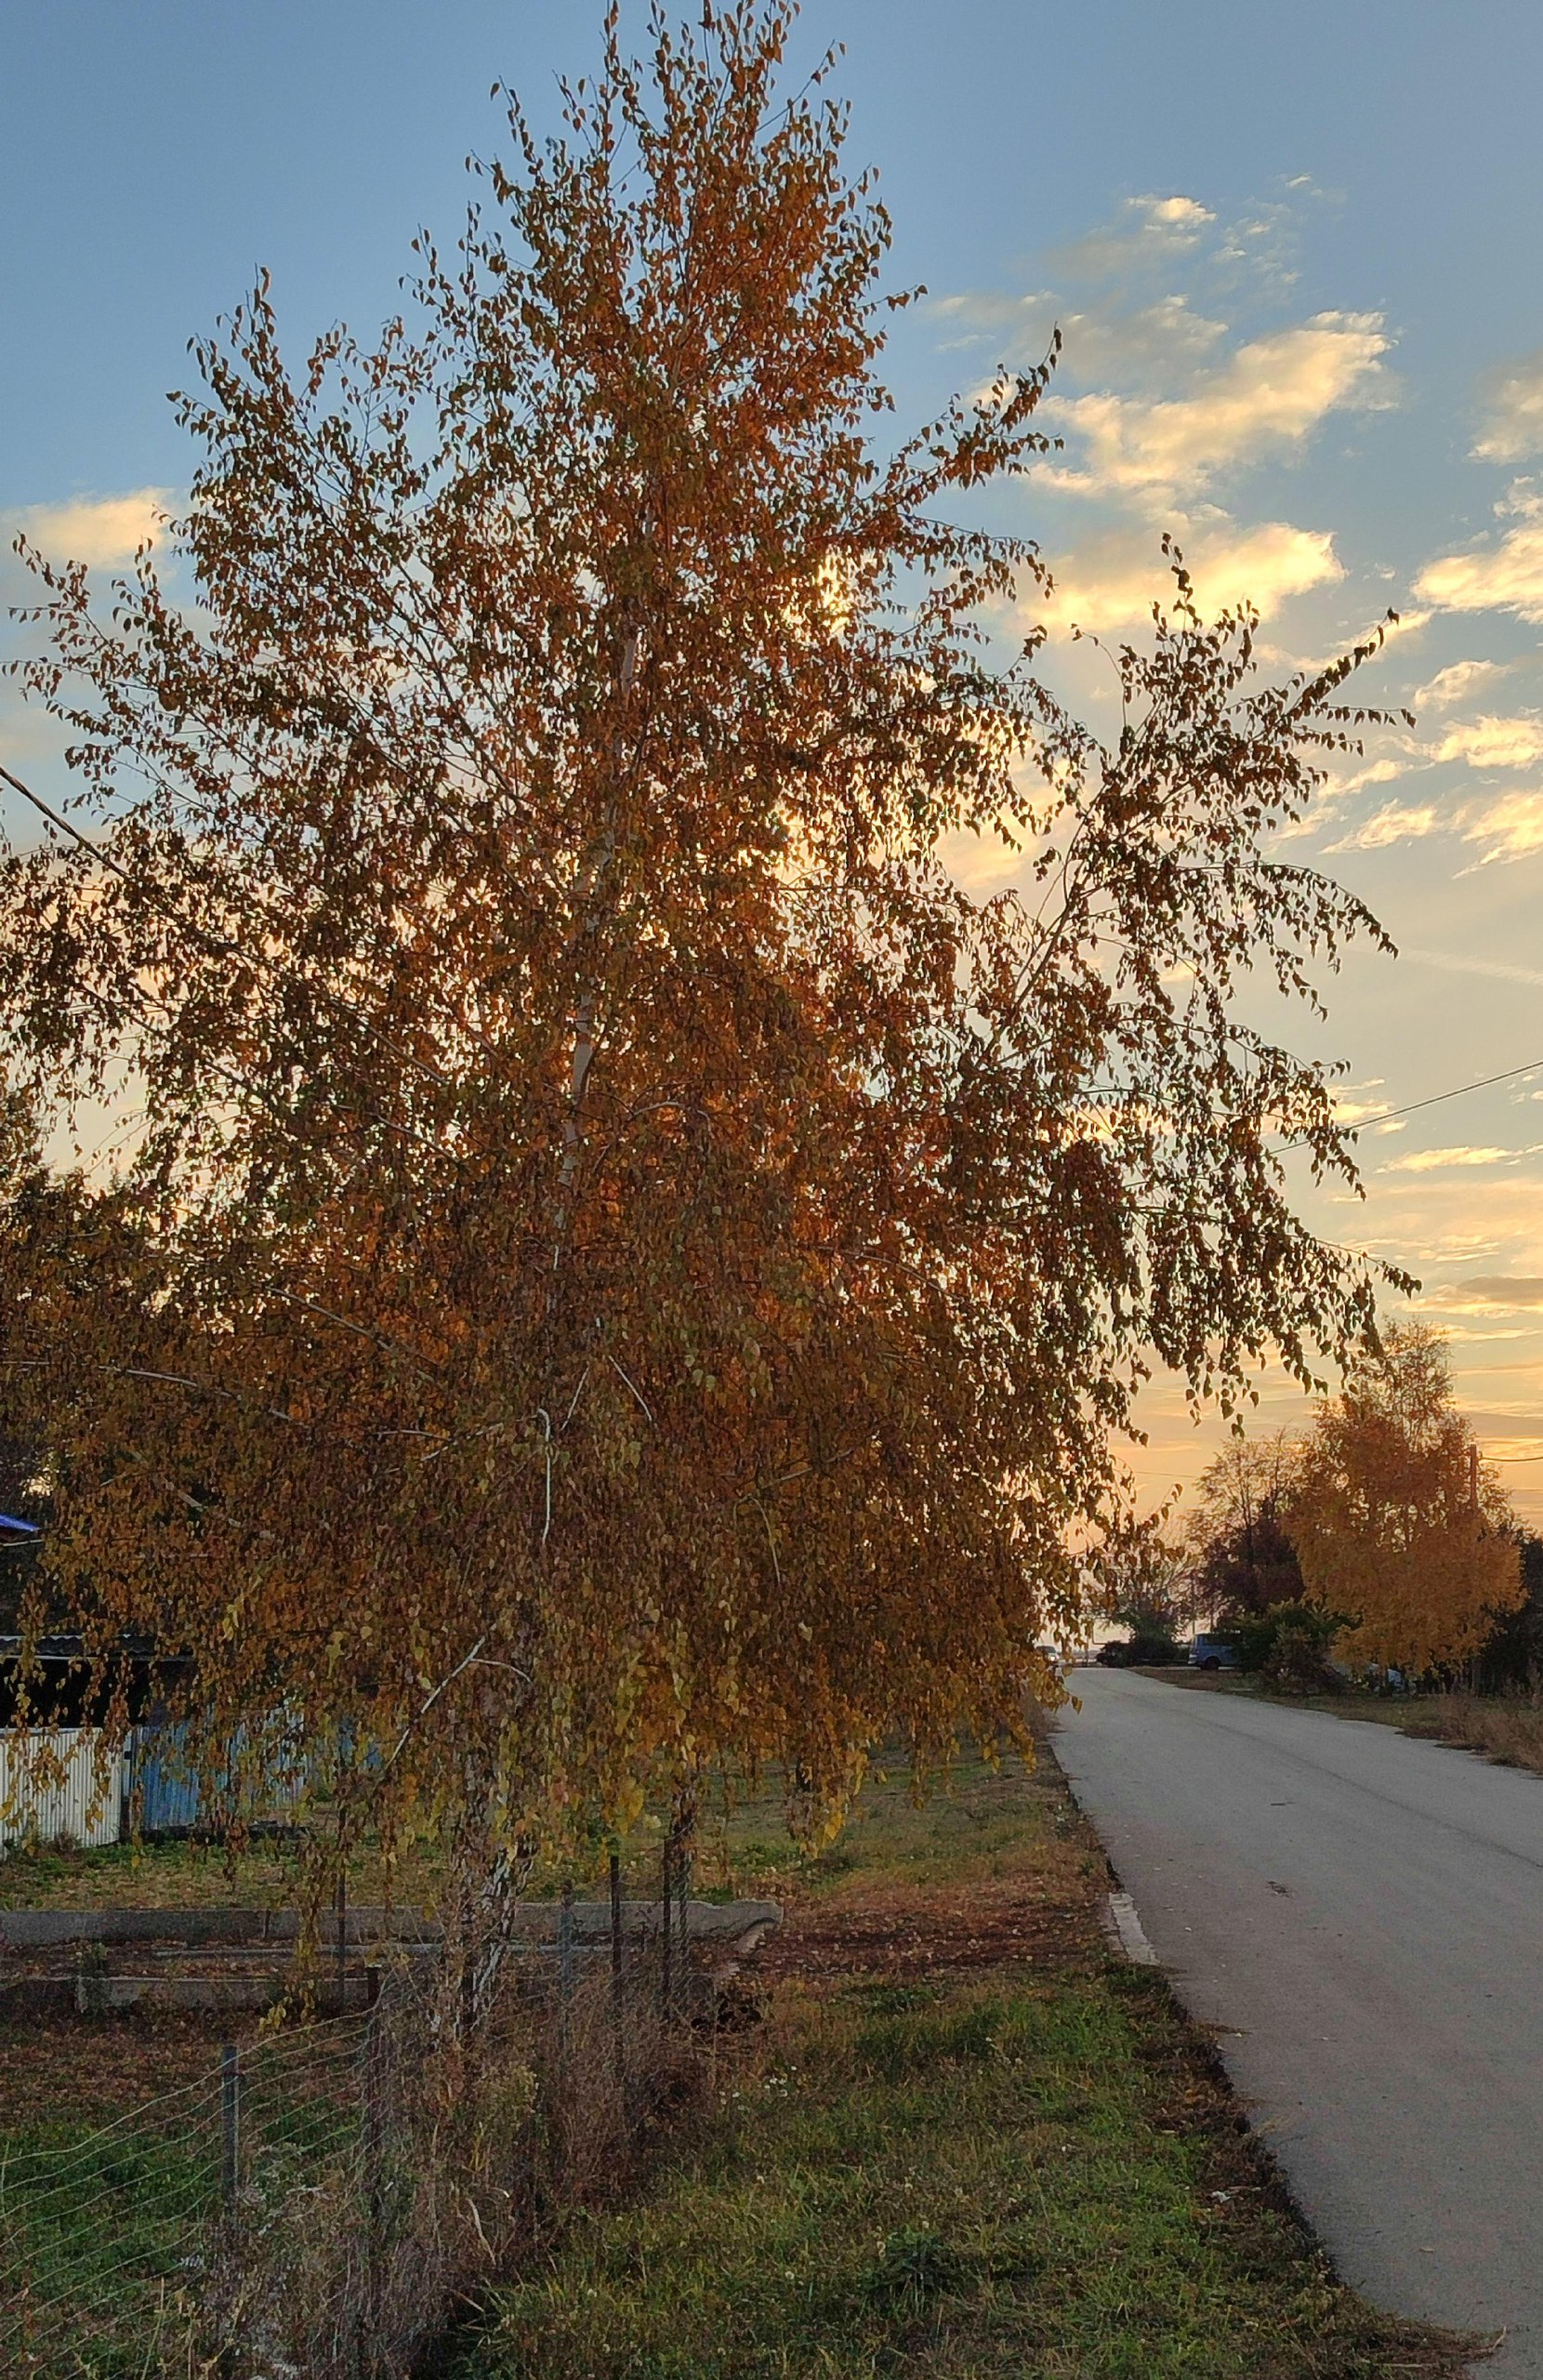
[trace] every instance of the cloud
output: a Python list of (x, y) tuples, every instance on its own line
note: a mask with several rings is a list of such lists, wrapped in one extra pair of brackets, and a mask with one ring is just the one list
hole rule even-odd
[(1368, 786), (1390, 783), (1405, 773), (1405, 763), (1400, 760), (1384, 758), (1359, 768), (1344, 778), (1334, 778), (1324, 789), (1320, 800), (1331, 800), (1338, 804)]
[(1531, 623), (1543, 622), (1543, 501), (1528, 482), (1517, 483), (1499, 509), (1518, 516), (1517, 523), (1496, 543), (1475, 546), (1429, 563), (1415, 581), (1417, 593), (1434, 608), (1467, 613), (1492, 610), (1510, 611)]
[(1369, 1120), (1380, 1118), (1388, 1113), (1391, 1103), (1385, 1097), (1378, 1099), (1364, 1099), (1353, 1094), (1380, 1088), (1379, 1082), (1347, 1087), (1331, 1094), (1335, 1121), (1342, 1126), (1358, 1126)]
[(1486, 846), (1478, 866), (1530, 856), (1543, 848), (1543, 789), (1519, 787), (1510, 790), (1494, 802), (1465, 813), (1464, 840)]
[(1204, 226), (1215, 220), (1213, 212), (1193, 198), (1180, 194), (1164, 198), (1147, 197), (1127, 202), (1144, 215), (1149, 227), (1169, 236), (1196, 237)]
[(1438, 761), (1459, 760), (1471, 769), (1507, 769), (1525, 767), (1543, 757), (1543, 721), (1533, 715), (1503, 717), (1484, 715), (1473, 721), (1457, 723), (1449, 730), (1432, 756)]
[[(1285, 841), (1319, 837), (1356, 794), (1368, 787), (1389, 784), (1406, 774), (1406, 760), (1385, 757), (1361, 766), (1341, 776), (1331, 773), (1317, 789), (1311, 809), (1301, 817), (1286, 822), (1276, 829), (1277, 840)], [(1283, 657), (1283, 667), (1301, 666), (1295, 661)], [(1343, 848), (1357, 847), (1347, 843)]]
[(996, 838), (959, 830), (942, 839), (937, 848), (939, 857), (961, 889), (983, 899), (999, 890), (1025, 866), (1023, 852)]
[(1446, 666), (1410, 696), (1411, 704), (1418, 708), (1451, 708), (1483, 687), (1491, 685), (1507, 675), (1513, 665), (1484, 659), (1469, 659)]
[(1062, 419), (1085, 446), (1088, 460), (1081, 469), (1055, 469), (1056, 484), (1086, 493), (1163, 500), (1204, 487), (1227, 469), (1299, 446), (1333, 409), (1387, 403), (1387, 378), (1380, 360), (1391, 345), (1377, 314), (1324, 313), (1304, 324), (1248, 342), (1199, 381), (1192, 395), (1149, 402), (1104, 392), (1051, 401), (1044, 410)]
[[(1474, 1276), (1453, 1286), (1453, 1294), (1465, 1300), (1477, 1300), (1488, 1305), (1509, 1308), (1543, 1307), (1543, 1277), (1533, 1276), (1512, 1276), (1497, 1275)], [(1437, 1302), (1433, 1292), (1431, 1302)]]
[(1078, 307), (1048, 290), (1016, 296), (1004, 292), (972, 291), (943, 297), (930, 309), (939, 322), (960, 332), (944, 346), (975, 346), (994, 342), (997, 357), (1009, 363), (1036, 362), (1048, 352), (1053, 332), (1060, 327), (1063, 347), (1057, 369), (1058, 383), (1154, 382), (1170, 385), (1177, 375), (1188, 376), (1205, 364), (1226, 332), (1226, 323), (1199, 314), (1182, 294), (1167, 294), (1150, 303), (1134, 306), (1114, 296)]
[(75, 497), (59, 504), (31, 506), (7, 516), (8, 522), (51, 560), (78, 562), (91, 567), (109, 567), (128, 562), (141, 544), (154, 544), (165, 534), (165, 513), (172, 493), (164, 487), (148, 487), (117, 496)]
[(1543, 1144), (1534, 1144), (1523, 1149), (1462, 1146), (1439, 1148), (1412, 1152), (1388, 1161), (1379, 1170), (1386, 1173), (1405, 1172), (1417, 1173), (1451, 1167), (1484, 1167), (1539, 1154)]
[(1074, 279), (1101, 280), (1168, 260), (1192, 251), (1216, 218), (1214, 213), (1194, 198), (1180, 194), (1149, 194), (1126, 200), (1118, 219), (1050, 254), (1053, 268)]
[(1422, 839), (1439, 830), (1446, 821), (1436, 804), (1394, 805), (1389, 804), (1350, 834), (1326, 848), (1331, 853), (1379, 849), (1405, 840)]
[[(1443, 833), (1456, 833), (1481, 853), (1463, 873), (1498, 862), (1523, 859), (1543, 849), (1543, 789), (1518, 786), (1491, 800), (1453, 806), (1438, 799), (1421, 802), (1390, 803), (1324, 848), (1326, 854), (1378, 850)], [(1499, 962), (1418, 952), (1406, 954), (1452, 972), (1470, 972), (1535, 985), (1543, 985), (1543, 972)], [(1299, 823), (1302, 833), (1322, 823), (1324, 806), (1339, 808), (1340, 798), (1332, 787), (1315, 815)]]
[(1524, 985), (1533, 987), (1543, 987), (1543, 971), (1496, 960), (1405, 946), (1400, 955), (1402, 961), (1427, 965), (1444, 972), (1470, 974)]
[(1543, 350), (1536, 350), (1487, 375), (1484, 384), (1484, 416), (1480, 435), (1471, 450), (1477, 457), (1509, 464), (1543, 451)]
[[(1329, 533), (1301, 530), (1278, 521), (1244, 528), (1226, 521), (1198, 529), (1185, 542), (1185, 555), (1202, 608), (1209, 616), (1250, 600), (1266, 620), (1290, 597), (1344, 577)], [(1094, 539), (1052, 563), (1054, 588), (1048, 602), (1025, 605), (1025, 618), (1043, 618), (1050, 628), (1076, 626), (1095, 633), (1149, 619), (1154, 601), (1171, 602), (1174, 580), (1151, 535), (1142, 529)]]

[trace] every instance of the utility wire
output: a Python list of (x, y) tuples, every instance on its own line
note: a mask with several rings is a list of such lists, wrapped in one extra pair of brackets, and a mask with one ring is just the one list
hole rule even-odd
[(1368, 1116), (1363, 1120), (1369, 1128), (1493, 1085), (1512, 1079), (1543, 1067), (1543, 1058), (1416, 1101), (1375, 1116)]

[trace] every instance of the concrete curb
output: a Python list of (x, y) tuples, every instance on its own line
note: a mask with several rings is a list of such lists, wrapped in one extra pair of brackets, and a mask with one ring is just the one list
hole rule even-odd
[(1108, 1895), (1108, 1929), (1114, 1944), (1132, 1964), (1153, 1967), (1159, 1965), (1158, 1958), (1142, 1927), (1131, 1896), (1123, 1890), (1116, 1890)]

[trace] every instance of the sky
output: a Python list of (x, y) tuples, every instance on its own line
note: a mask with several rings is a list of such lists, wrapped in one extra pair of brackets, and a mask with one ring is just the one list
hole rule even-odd
[[(1057, 323), (1065, 344), (1049, 410), (1064, 449), (996, 502), (998, 524), (1038, 540), (1055, 573), (1048, 666), (1096, 717), (1108, 668), (1070, 627), (1136, 638), (1162, 580), (1161, 534), (1179, 534), (1207, 606), (1251, 596), (1273, 668), (1319, 661), (1393, 606), (1403, 622), (1362, 689), (1418, 717), (1342, 766), (1293, 853), (1331, 869), (1377, 911), (1401, 956), (1355, 955), (1330, 985), (1328, 1025), (1295, 1024), (1298, 1045), (1344, 1061), (1365, 1196), (1311, 1207), (1324, 1236), (1382, 1254), (1421, 1277), (1415, 1310), (1448, 1330), (1460, 1398), (1523, 1514), (1543, 1524), (1543, 169), (1535, 131), (1543, 86), (1543, 14), (1531, 0), (1296, 1), (1128, 0), (810, 0), (797, 36), (799, 67), (839, 41), (854, 164), (873, 164), (894, 222), (893, 283), (929, 290), (898, 328), (887, 368), (903, 422), (1007, 364), (1036, 362)], [(190, 378), (187, 347), (267, 269), (292, 350), (338, 317), (367, 329), (392, 310), (417, 226), (453, 237), (468, 195), (464, 160), (498, 145), (495, 79), (518, 88), (538, 130), (556, 122), (556, 76), (593, 63), (599, 7), (589, 0), (6, 0), (0, 14), (0, 525), (110, 571), (185, 485), (191, 460), (165, 394)], [(1194, 1478), (1220, 1440), (1162, 1381), (1149, 1391), (1137, 1468), (1152, 1497)], [(0, 687), (0, 760), (57, 795), (64, 770), (52, 734)], [(1267, 1379), (1259, 1423), (1306, 1420), (1300, 1393)], [(0, 560), (0, 601), (20, 593), (14, 565)], [(1457, 1099), (1441, 1094), (1502, 1072), (1511, 1078)]]

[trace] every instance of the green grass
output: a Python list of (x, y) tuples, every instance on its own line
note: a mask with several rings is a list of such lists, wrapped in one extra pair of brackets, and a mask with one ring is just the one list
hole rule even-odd
[[(782, 1872), (791, 1918), (765, 2026), (749, 2050), (730, 2055), (717, 2111), (671, 2149), (634, 2202), (582, 2212), (542, 2268), (498, 2294), (482, 2327), (447, 2367), (461, 2380), (1261, 2380), (1460, 2371), (1456, 2345), (1378, 2316), (1339, 2285), (1296, 2224), (1269, 2166), (1246, 2137), (1207, 2046), (1180, 2016), (1161, 1978), (1109, 1959), (1093, 1923), (1103, 1864), (1058, 1778), (967, 1767), (950, 1796), (915, 1809), (899, 1780), (866, 1795), (836, 1871), (829, 1859)], [(1035, 1914), (1034, 1954), (969, 1971), (960, 1966), (960, 1911)], [(846, 1926), (854, 1940), (900, 1910), (912, 1927), (886, 1969), (830, 1967)], [(807, 1938), (821, 1956), (800, 1973), (797, 1947)]]
[(21, 2360), (23, 2343), (42, 2358), (41, 2370), (66, 2369), (85, 2374), (122, 2373), (126, 2345), (147, 2346), (190, 2280), (187, 2257), (200, 2244), (207, 2212), (219, 2202), (218, 2138), (157, 2136), (127, 2128), (103, 2136), (57, 2125), (10, 2136), (0, 2170), (0, 2252), (7, 2272), (0, 2311), (0, 2350)]
[(758, 2380), (795, 2374), (1044, 2375), (1044, 2380), (1219, 2380), (1240, 2373), (1378, 2373), (1417, 2368), (1410, 2343), (1337, 2286), (1244, 2160), (1174, 2124), (1146, 2056), (1171, 2026), (1148, 1991), (1113, 1973), (1096, 1981), (939, 1993), (934, 2003), (877, 2013), (860, 1988), (787, 2012), (769, 2068), (731, 2099), (708, 2140), (671, 2164), (639, 2208), (584, 2219), (548, 2271), (506, 2295), (499, 2325), (461, 2364), (460, 2373), (551, 2380)]
[[(90, 2127), (63, 2116), (10, 2130), (0, 2147), (0, 2365), (92, 2380), (160, 2373), (163, 2354), (185, 2369), (189, 2318), (218, 2243), (221, 2217), (223, 2149), (218, 2078), (212, 2067), (205, 2080), (105, 2127)], [(357, 2139), (359, 2100), (352, 2072), (354, 2035), (297, 2062), (285, 2050), (247, 2052), (241, 2113), (241, 2222), (260, 2231), (297, 2191), (311, 2190)], [(39, 2361), (23, 2366), (22, 2344)]]
[[(789, 1836), (778, 1778), (703, 1809), (694, 1850), (692, 1890), (698, 1898), (824, 1895), (859, 1871), (870, 1877), (878, 1864), (901, 1872), (908, 1861), (935, 1866), (941, 1846), (977, 1865), (992, 1826), (1014, 1828), (1019, 1765), (998, 1770), (967, 1758), (950, 1782), (917, 1810), (904, 1772), (872, 1778), (838, 1843), (811, 1854)], [(0, 1908), (278, 1907), (295, 1898), (303, 1864), (296, 1846), (259, 1837), (236, 1851), (218, 1843), (169, 1838), (98, 1849), (20, 1846), (0, 1859)], [(433, 1903), (440, 1888), (440, 1864), (432, 1844), (409, 1841), (387, 1874), (378, 1842), (371, 1835), (349, 1861), (349, 1892), (353, 1902)], [(625, 1891), (643, 1898), (658, 1894), (664, 1829), (657, 1813), (649, 1812), (622, 1848)], [(529, 1880), (532, 1897), (554, 1897), (570, 1875), (580, 1893), (605, 1891), (609, 1844), (574, 1860), (542, 1862)], [(993, 1781), (1006, 1799), (999, 1811), (991, 1803)]]
[(233, 1859), (216, 1846), (170, 1838), (138, 1846), (126, 1844), (91, 1850), (18, 1846), (0, 1860), (0, 1908), (85, 1907), (201, 1907), (223, 1903), (258, 1907), (281, 1904), (288, 1894), (294, 1862), (268, 1844), (258, 1844)]

